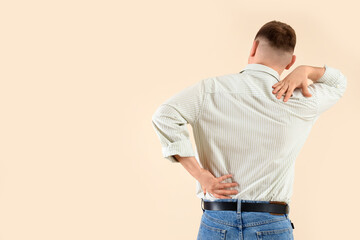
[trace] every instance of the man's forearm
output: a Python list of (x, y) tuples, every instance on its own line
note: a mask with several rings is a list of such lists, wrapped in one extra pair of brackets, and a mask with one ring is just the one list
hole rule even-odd
[(314, 82), (314, 83), (324, 75), (325, 71), (325, 67), (316, 67), (312, 66), (304, 65), (305, 70), (306, 68), (307, 77)]
[(178, 155), (174, 155), (174, 156), (182, 165), (194, 178), (198, 180), (201, 173), (202, 168), (201, 167), (194, 156), (190, 157), (182, 157)]

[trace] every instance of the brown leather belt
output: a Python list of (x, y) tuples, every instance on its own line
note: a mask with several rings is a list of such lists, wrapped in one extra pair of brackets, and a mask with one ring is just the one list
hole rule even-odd
[[(254, 212), (268, 212), (273, 215), (279, 215), (288, 214), (290, 209), (289, 210), (289, 205), (285, 202), (273, 201), (269, 201), (269, 203), (242, 202), (241, 205), (241, 211)], [(221, 211), (228, 210), (237, 211), (237, 202), (235, 201), (224, 202), (220, 201), (203, 201), (203, 198), (202, 200), (202, 204), (203, 202), (202, 209), (205, 210), (223, 210)]]

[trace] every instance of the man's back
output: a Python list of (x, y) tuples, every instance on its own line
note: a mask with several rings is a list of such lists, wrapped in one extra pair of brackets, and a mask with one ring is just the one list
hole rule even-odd
[[(203, 168), (207, 169), (216, 177), (228, 174), (233, 174), (233, 179), (227, 179), (223, 182), (236, 182), (240, 184), (234, 188), (239, 192), (231, 197), (240, 199), (281, 201), (289, 203), (292, 193), (295, 161), (313, 125), (321, 113), (330, 108), (344, 93), (346, 86), (346, 79), (340, 71), (326, 66), (326, 72), (320, 80), (308, 87), (312, 97), (304, 97), (300, 89), (295, 89), (288, 101), (284, 103), (283, 98), (277, 99), (276, 94), (272, 93), (272, 86), (280, 80), (278, 72), (268, 66), (260, 64), (248, 64), (240, 73), (230, 74), (205, 79), (186, 89), (169, 99), (161, 105), (153, 116), (153, 125), (163, 145), (163, 156), (176, 163), (172, 155), (189, 156), (196, 155), (197, 159)], [(192, 152), (188, 134), (185, 123), (190, 123), (193, 128), (197, 151)], [(207, 192), (204, 196), (200, 183), (196, 180), (196, 193), (199, 198), (208, 199), (218, 199)]]

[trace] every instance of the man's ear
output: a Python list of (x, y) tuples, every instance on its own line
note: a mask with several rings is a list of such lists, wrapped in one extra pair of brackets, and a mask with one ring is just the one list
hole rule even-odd
[(259, 44), (259, 40), (254, 40), (253, 43), (250, 53), (250, 56), (253, 57), (255, 56), (257, 48)]
[(296, 59), (296, 55), (292, 55), (292, 59), (291, 62), (284, 68), (287, 70), (295, 63)]

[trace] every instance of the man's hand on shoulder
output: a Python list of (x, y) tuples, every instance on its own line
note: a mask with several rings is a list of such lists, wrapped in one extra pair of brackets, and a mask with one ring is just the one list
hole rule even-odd
[(301, 88), (302, 92), (305, 97), (310, 97), (312, 96), (309, 91), (308, 88), (309, 84), (308, 77), (310, 72), (308, 71), (310, 70), (307, 65), (302, 65), (297, 67), (291, 72), (282, 80), (272, 86), (274, 88), (273, 93), (275, 94), (277, 93), (276, 97), (279, 99), (286, 91), (286, 94), (283, 100), (285, 102), (289, 99), (293, 92), (295, 88)]

